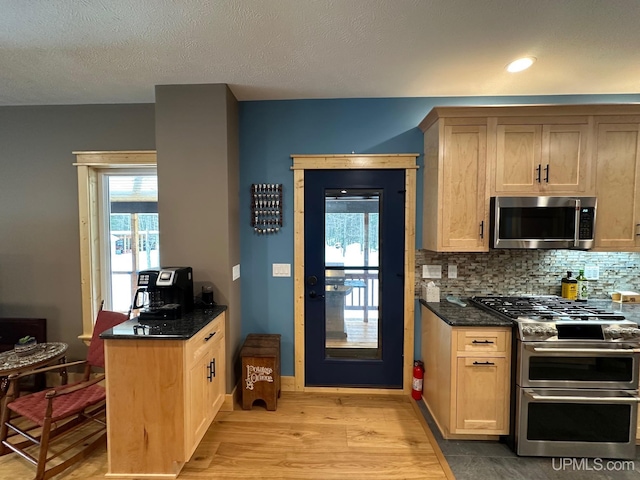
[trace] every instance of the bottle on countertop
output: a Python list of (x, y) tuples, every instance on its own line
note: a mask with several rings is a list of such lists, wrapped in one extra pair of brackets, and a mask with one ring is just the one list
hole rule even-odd
[(588, 283), (587, 279), (584, 274), (584, 270), (580, 269), (577, 278), (576, 276), (577, 284), (577, 301), (587, 301), (588, 297)]
[(572, 277), (572, 272), (567, 270), (567, 276), (562, 278), (561, 282), (562, 284), (562, 288), (561, 293), (562, 297), (571, 300), (576, 300), (578, 295), (578, 280)]

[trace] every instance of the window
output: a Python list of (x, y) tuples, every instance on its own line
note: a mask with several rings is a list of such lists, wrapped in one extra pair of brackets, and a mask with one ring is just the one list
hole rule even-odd
[(137, 270), (159, 266), (156, 158), (156, 153), (152, 151), (124, 151), (120, 152), (75, 152), (78, 177), (81, 277), (83, 334), (79, 337), (85, 341), (90, 341), (95, 319), (103, 301), (106, 308), (128, 313), (135, 285), (135, 274)]
[(102, 279), (101, 284), (101, 297), (104, 301), (104, 308), (125, 313), (129, 313), (132, 298), (137, 286), (137, 271), (159, 267), (158, 215), (157, 210), (157, 178), (155, 170), (143, 169), (120, 168), (118, 169), (98, 170), (99, 199), (98, 212), (101, 227), (100, 242)]

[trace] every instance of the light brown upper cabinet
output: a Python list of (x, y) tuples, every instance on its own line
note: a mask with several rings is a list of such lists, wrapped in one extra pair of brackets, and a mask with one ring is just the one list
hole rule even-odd
[(557, 123), (541, 123), (534, 121), (508, 117), (498, 119), (496, 129), (496, 137), (495, 176), (492, 190), (496, 195), (511, 194), (529, 195), (584, 194), (593, 189), (588, 153), (588, 117), (563, 119), (568, 123), (561, 123), (563, 118), (554, 119)]
[(598, 196), (595, 249), (602, 251), (640, 251), (640, 104), (595, 105), (545, 105), (478, 107), (435, 107), (419, 125), (424, 133), (425, 157), (423, 203), (423, 239), (422, 248), (435, 251), (483, 252), (489, 249), (489, 203), (491, 196)]
[[(596, 155), (597, 173), (597, 219), (595, 245), (596, 249), (624, 251), (640, 251), (640, 130), (640, 117), (614, 118), (600, 117), (596, 119), (597, 137)], [(619, 123), (624, 120), (630, 123)]]
[(487, 132), (486, 119), (466, 119), (445, 118), (435, 119), (427, 125), (423, 122), (425, 153), (423, 219), (423, 248), (435, 251), (454, 251), (477, 252), (488, 251), (488, 200), (486, 187), (487, 171)]

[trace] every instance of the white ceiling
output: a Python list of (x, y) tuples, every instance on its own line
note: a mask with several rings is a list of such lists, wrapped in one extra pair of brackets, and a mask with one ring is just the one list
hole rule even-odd
[[(153, 102), (155, 84), (228, 83), (238, 100), (322, 98), (640, 93), (640, 0), (23, 0), (0, 0), (0, 105), (115, 103)], [(504, 67), (510, 60), (529, 54), (539, 59), (530, 70), (515, 74), (506, 73)]]

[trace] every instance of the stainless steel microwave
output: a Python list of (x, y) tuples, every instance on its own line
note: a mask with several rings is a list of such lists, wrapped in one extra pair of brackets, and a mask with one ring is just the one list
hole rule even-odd
[(558, 197), (540, 196), (538, 197), (492, 197), (491, 202), (491, 244), (492, 248), (547, 249), (561, 248), (586, 250), (593, 247), (595, 233), (597, 201), (595, 197)]

